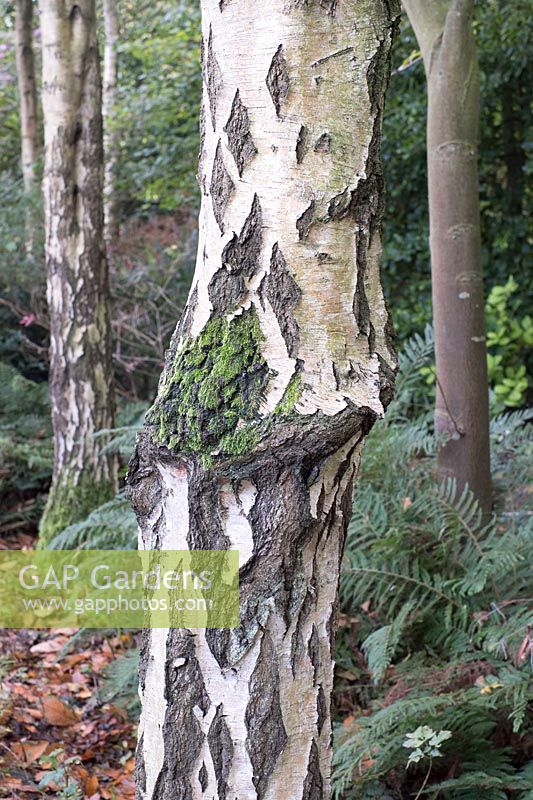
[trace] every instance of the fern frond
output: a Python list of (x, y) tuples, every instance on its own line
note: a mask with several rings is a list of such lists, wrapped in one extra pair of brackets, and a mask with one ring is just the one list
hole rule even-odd
[(389, 666), (396, 655), (401, 638), (408, 623), (414, 605), (408, 602), (403, 605), (398, 614), (391, 624), (383, 626), (369, 635), (362, 644), (362, 649), (366, 656), (369, 669), (375, 683), (379, 683), (384, 677)]
[(49, 544), (49, 549), (63, 550), (78, 549), (136, 549), (137, 533), (137, 522), (128, 499), (122, 494), (118, 494), (115, 498), (102, 505), (89, 514), (85, 519), (69, 526), (59, 533)]

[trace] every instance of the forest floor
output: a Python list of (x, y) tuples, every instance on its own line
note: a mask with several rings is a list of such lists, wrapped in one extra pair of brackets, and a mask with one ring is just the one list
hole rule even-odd
[[(125, 653), (134, 642), (131, 633), (96, 631), (79, 632), (75, 629), (33, 630), (0, 629), (0, 797), (12, 800), (41, 800), (45, 798), (105, 800), (134, 800), (133, 770), (136, 741), (136, 724), (123, 708), (104, 698), (105, 670), (113, 660)], [(32, 537), (21, 534), (1, 543), (1, 548), (29, 548), (33, 543)]]

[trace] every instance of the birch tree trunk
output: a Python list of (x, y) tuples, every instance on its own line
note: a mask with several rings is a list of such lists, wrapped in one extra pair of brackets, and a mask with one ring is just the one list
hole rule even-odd
[(437, 383), (435, 426), (437, 434), (448, 438), (437, 454), (440, 477), (456, 477), (459, 493), (467, 483), (487, 514), (491, 510), (488, 391), (477, 164), (477, 142), (479, 107), (479, 78), (472, 22), (474, 0), (403, 0), (422, 52), (428, 84), (427, 152), (430, 218), (430, 238)]
[(115, 180), (118, 158), (118, 130), (113, 116), (116, 109), (118, 77), (118, 55), (117, 50), (119, 38), (119, 23), (117, 7), (117, 0), (103, 0), (103, 10), (105, 35), (103, 73), (103, 105), (104, 143), (104, 235), (108, 248), (116, 241), (119, 231), (119, 220), (115, 184)]
[(51, 355), (50, 378), (55, 454), (52, 488), (41, 524), (41, 543), (46, 543), (52, 535), (113, 495), (116, 482), (115, 458), (101, 453), (105, 441), (94, 438), (94, 434), (113, 425), (113, 390), (108, 273), (103, 241), (102, 178), (103, 161), (100, 70), (96, 33), (95, 0), (41, 0), (41, 20), (43, 55), (43, 103), (45, 138), (44, 196), (46, 231), (47, 290), (51, 328)]
[[(21, 139), (21, 164), (25, 194), (30, 196), (35, 187), (35, 165), (40, 151), (37, 105), (37, 95), (33, 43), (33, 0), (16, 0), (15, 9), (16, 60), (19, 95), (20, 129)], [(28, 212), (26, 223), (27, 236), (26, 247), (28, 252), (32, 252), (35, 236), (35, 225), (31, 217), (31, 212)]]
[(379, 276), (382, 179), (379, 153), (383, 105), (396, 12), (387, 0), (260, 3), (202, 0), (204, 93), (199, 181), (202, 189), (198, 258), (188, 305), (171, 343), (158, 392), (129, 468), (129, 492), (140, 523), (140, 548), (237, 549), (240, 554), (240, 627), (230, 630), (154, 630), (146, 633), (140, 673), (142, 709), (137, 768), (138, 799), (313, 800), (330, 797), (333, 653), (339, 569), (362, 441), (391, 398), (395, 362)]

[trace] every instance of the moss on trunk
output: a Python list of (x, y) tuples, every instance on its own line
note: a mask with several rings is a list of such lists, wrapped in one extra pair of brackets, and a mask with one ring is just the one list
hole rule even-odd
[(84, 472), (75, 485), (71, 479), (56, 479), (50, 491), (40, 523), (38, 549), (46, 549), (56, 535), (70, 525), (83, 519), (92, 511), (99, 506), (112, 499), (116, 493), (114, 484), (109, 481), (95, 484), (94, 477)]
[(248, 427), (255, 428), (259, 420), (258, 411), (268, 381), (269, 369), (259, 347), (263, 338), (255, 310), (251, 309), (230, 320), (219, 317), (212, 318), (196, 338), (189, 338), (180, 348), (167, 366), (155, 404), (148, 413), (147, 420), (153, 427), (153, 441), (170, 449), (210, 456), (213, 452), (238, 453), (250, 446)]

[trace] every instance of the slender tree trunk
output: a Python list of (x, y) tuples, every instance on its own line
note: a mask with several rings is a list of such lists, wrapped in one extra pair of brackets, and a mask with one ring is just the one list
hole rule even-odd
[[(21, 145), (21, 162), (25, 194), (31, 195), (35, 187), (35, 165), (38, 158), (40, 148), (37, 106), (37, 96), (33, 44), (33, 0), (16, 0), (15, 9), (16, 58), (19, 94)], [(26, 221), (27, 237), (26, 247), (29, 253), (33, 250), (35, 237), (35, 225), (29, 210)]]
[(474, 0), (403, 0), (421, 48), (428, 82), (428, 112), (427, 139), (433, 308), (437, 375), (436, 432), (447, 439), (437, 455), (440, 478), (452, 475), (456, 478), (460, 492), (467, 483), (477, 497), (483, 510), (489, 513), (491, 505), (491, 488), (489, 436), (488, 390), (477, 165), (477, 142), (479, 107), (479, 79), (472, 23)]
[(95, 0), (78, 0), (77, 4), (65, 0), (41, 0), (41, 20), (43, 55), (43, 103), (45, 138), (44, 192), (49, 309), (51, 325), (51, 356), (50, 379), (55, 452), (53, 483), (41, 525), (41, 539), (45, 544), (54, 533), (113, 495), (116, 481), (115, 458), (102, 453), (103, 439), (95, 439), (94, 434), (113, 425), (113, 391), (108, 274), (103, 242), (101, 85), (96, 34)]
[(119, 219), (115, 183), (119, 149), (118, 136), (118, 130), (114, 116), (117, 100), (118, 70), (118, 56), (117, 51), (119, 36), (119, 24), (117, 8), (117, 0), (103, 0), (103, 5), (105, 36), (103, 76), (103, 107), (104, 141), (104, 232), (106, 244), (111, 247), (118, 237), (119, 229)]
[(154, 630), (146, 634), (141, 667), (142, 714), (138, 755), (138, 799), (314, 800), (330, 797), (331, 701), (338, 576), (360, 449), (366, 434), (391, 397), (394, 363), (379, 276), (382, 181), (379, 153), (383, 104), (396, 14), (388, 0), (251, 3), (202, 1), (204, 90), (200, 168), (202, 199), (197, 267), (187, 308), (174, 336), (155, 401), (129, 468), (129, 491), (140, 525), (141, 548), (237, 549), (240, 553), (241, 624), (234, 630)]

